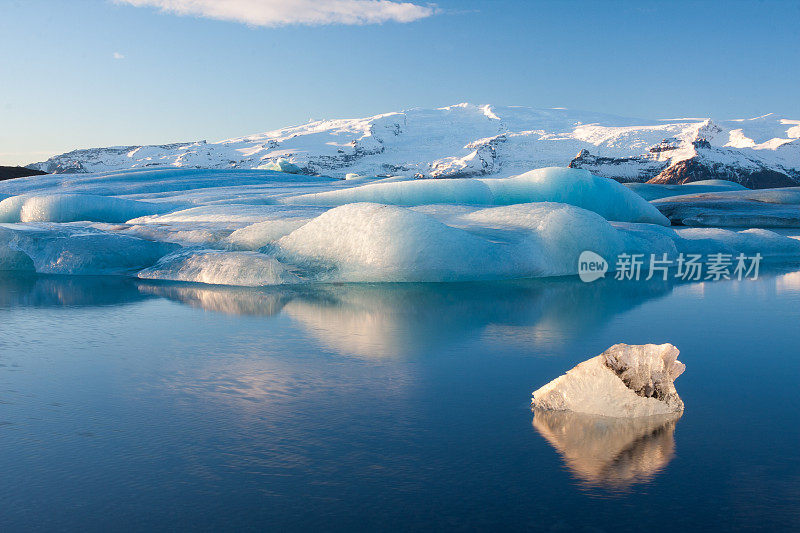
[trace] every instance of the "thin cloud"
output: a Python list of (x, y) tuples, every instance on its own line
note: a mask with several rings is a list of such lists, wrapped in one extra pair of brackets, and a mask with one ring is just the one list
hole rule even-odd
[(117, 60), (121, 60), (125, 58), (126, 57), (122, 54), (118, 52), (114, 52), (112, 55), (113, 59)]
[(119, 3), (129, 4), (138, 7), (156, 7), (163, 11), (182, 15), (195, 16), (242, 23), (254, 26), (270, 27), (290, 25), (313, 25), (342, 24), (351, 25), (378, 24), (391, 21), (405, 23), (411, 22), (434, 15), (438, 10), (434, 4), (421, 5), (410, 2), (390, 0), (115, 0)]

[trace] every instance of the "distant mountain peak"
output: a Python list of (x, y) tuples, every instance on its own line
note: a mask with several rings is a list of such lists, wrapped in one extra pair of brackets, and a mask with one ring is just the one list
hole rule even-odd
[(753, 186), (800, 185), (800, 120), (781, 118), (771, 113), (749, 119), (715, 120), (708, 118), (687, 118), (664, 120), (647, 120), (560, 108), (539, 109), (530, 107), (461, 103), (436, 109), (419, 108), (354, 119), (319, 120), (257, 134), (210, 143), (205, 141), (74, 150), (28, 167), (47, 172), (94, 172), (145, 167), (233, 168), (271, 168), (279, 159), (291, 162), (307, 173), (343, 177), (347, 174), (435, 177), (506, 176), (545, 166), (570, 166), (622, 181), (644, 181), (655, 179), (669, 183), (715, 178), (728, 179)]

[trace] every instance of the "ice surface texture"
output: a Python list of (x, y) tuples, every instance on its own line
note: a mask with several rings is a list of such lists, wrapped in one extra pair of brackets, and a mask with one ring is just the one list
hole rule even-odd
[(737, 183), (731, 181), (714, 179), (715, 180), (704, 180), (683, 184), (667, 185), (661, 184), (639, 183), (625, 183), (624, 186), (638, 194), (649, 201), (676, 196), (692, 194), (709, 193), (730, 191), (749, 190), (745, 187)]
[(102, 196), (83, 194), (49, 194), (45, 195), (23, 195), (13, 196), (0, 201), (0, 222), (65, 222), (84, 221), (107, 222), (124, 222), (132, 218), (166, 212), (176, 208), (167, 204), (159, 204)]
[[(576, 275), (579, 253), (589, 249), (605, 257), (612, 269), (620, 253), (666, 254), (673, 259), (680, 253), (760, 253), (767, 262), (800, 260), (800, 241), (761, 229), (734, 231), (715, 228), (672, 228), (650, 203), (616, 182), (571, 169), (540, 169), (514, 178), (417, 180), (402, 178), (336, 180), (268, 171), (186, 169), (182, 170), (143, 170), (86, 175), (46, 175), (0, 182), (0, 194), (8, 196), (0, 204), (0, 269), (69, 274), (123, 274), (146, 278), (244, 286), (328, 282), (377, 282), (486, 280)], [(792, 191), (770, 193), (788, 199)], [(759, 191), (761, 199), (771, 191)]]
[(138, 273), (138, 278), (196, 282), (210, 284), (225, 284), (243, 286), (262, 286), (297, 283), (299, 279), (288, 271), (284, 266), (272, 257), (252, 252), (223, 252), (216, 250), (201, 250), (199, 251), (183, 251), (162, 258), (157, 264)]
[(178, 245), (162, 242), (155, 242), (128, 235), (78, 227), (54, 225), (30, 226), (9, 225), (0, 227), (0, 270), (32, 271), (50, 274), (72, 274), (129, 275), (156, 262), (159, 258), (177, 249)]
[(360, 187), (285, 198), (284, 202), (288, 204), (333, 206), (356, 202), (375, 202), (385, 204), (411, 206), (435, 204), (502, 205), (536, 202), (558, 202), (577, 206), (597, 213), (609, 220), (669, 225), (669, 221), (641, 197), (615, 181), (595, 176), (584, 170), (554, 167), (534, 170), (511, 178), (427, 180), (369, 184)]
[(563, 375), (533, 392), (532, 409), (564, 411), (620, 418), (648, 416), (682, 412), (685, 406), (676, 391), (673, 382), (686, 368), (677, 358), (680, 351), (672, 344), (652, 345), (636, 345), (618, 344), (611, 347), (602, 354), (581, 363)]

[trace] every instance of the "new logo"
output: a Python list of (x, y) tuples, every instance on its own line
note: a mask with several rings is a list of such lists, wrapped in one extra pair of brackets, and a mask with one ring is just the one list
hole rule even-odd
[(608, 269), (608, 264), (603, 257), (594, 252), (586, 250), (582, 252), (579, 257), (578, 264), (578, 272), (580, 279), (584, 282), (592, 282), (604, 276)]

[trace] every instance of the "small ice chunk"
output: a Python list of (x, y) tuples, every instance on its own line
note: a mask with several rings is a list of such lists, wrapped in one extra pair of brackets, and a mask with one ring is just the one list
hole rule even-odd
[(298, 166), (289, 160), (285, 158), (278, 158), (275, 162), (271, 162), (264, 165), (259, 168), (266, 170), (271, 170), (291, 174), (298, 174), (302, 173), (302, 169)]
[(656, 345), (652, 344), (638, 345), (616, 344), (602, 354), (579, 364), (565, 374), (533, 392), (532, 409), (578, 412), (611, 417), (637, 417), (682, 412), (684, 405), (672, 383), (685, 369), (685, 365), (677, 360), (679, 350), (671, 344)]

